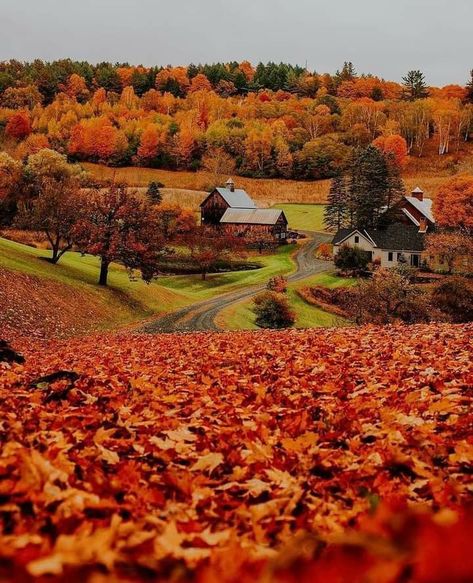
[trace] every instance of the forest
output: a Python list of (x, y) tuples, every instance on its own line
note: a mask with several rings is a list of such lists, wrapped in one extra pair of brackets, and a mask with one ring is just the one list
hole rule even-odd
[(401, 166), (408, 154), (414, 157), (455, 155), (470, 138), (473, 131), (473, 76), (462, 86), (429, 87), (421, 71), (409, 71), (400, 83), (384, 80), (368, 74), (358, 75), (352, 63), (347, 62), (334, 74), (320, 74), (287, 64), (261, 63), (255, 67), (247, 61), (182, 67), (150, 67), (103, 63), (95, 65), (67, 60), (48, 63), (37, 60), (31, 63), (12, 61), (0, 63), (0, 145), (12, 159), (23, 160), (42, 149), (50, 148), (67, 155), (70, 161), (96, 162), (116, 167), (129, 165), (176, 170), (203, 170), (258, 178), (277, 177), (310, 180), (335, 177), (345, 168), (354, 151), (374, 142), (379, 149), (392, 154)]

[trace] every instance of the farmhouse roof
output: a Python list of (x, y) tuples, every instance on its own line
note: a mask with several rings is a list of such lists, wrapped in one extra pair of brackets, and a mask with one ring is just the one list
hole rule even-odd
[(245, 190), (240, 189), (236, 189), (232, 190), (227, 188), (218, 187), (216, 190), (224, 199), (231, 208), (253, 209), (256, 208), (256, 204), (247, 193)]
[(244, 208), (240, 209), (232, 208), (228, 208), (225, 212), (221, 219), (221, 223), (230, 224), (228, 223), (248, 224), (271, 225), (276, 224), (282, 213), (284, 215), (283, 211), (278, 209), (258, 209)]
[(420, 212), (424, 216), (433, 224), (435, 224), (435, 219), (433, 215), (432, 208), (432, 199), (428, 198), (421, 200), (413, 196), (405, 196), (406, 200)]
[(357, 232), (372, 242), (373, 246), (384, 250), (403, 251), (423, 251), (425, 247), (425, 238), (423, 233), (415, 226), (406, 225), (399, 223), (394, 223), (383, 229), (370, 229), (356, 228), (340, 229), (332, 240), (333, 245), (339, 245), (353, 234)]

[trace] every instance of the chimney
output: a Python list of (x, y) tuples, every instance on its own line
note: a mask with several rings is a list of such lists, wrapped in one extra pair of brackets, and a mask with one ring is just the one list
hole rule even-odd
[(428, 228), (428, 223), (426, 218), (425, 217), (421, 217), (419, 221), (419, 233), (426, 233)]
[(232, 192), (234, 192), (235, 188), (235, 186), (234, 182), (232, 178), (229, 178), (226, 183), (226, 188), (230, 190)]
[(424, 197), (424, 194), (422, 190), (418, 187), (416, 187), (412, 192), (411, 194), (412, 196), (420, 201), (423, 201)]

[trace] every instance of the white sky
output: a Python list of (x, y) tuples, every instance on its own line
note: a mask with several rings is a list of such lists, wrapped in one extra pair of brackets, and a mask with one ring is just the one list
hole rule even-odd
[(148, 65), (183, 64), (248, 59), (254, 63), (271, 60), (303, 65), (307, 61), (309, 68), (322, 72), (334, 72), (346, 60), (353, 61), (358, 72), (369, 72), (391, 80), (400, 80), (407, 70), (421, 68), (430, 84), (465, 83), (473, 66), (473, 0), (29, 0), (0, 0), (0, 60), (15, 58), (20, 60), (70, 58), (95, 62), (106, 60)]

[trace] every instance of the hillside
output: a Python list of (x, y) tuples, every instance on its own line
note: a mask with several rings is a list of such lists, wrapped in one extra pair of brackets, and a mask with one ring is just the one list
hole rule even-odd
[(105, 289), (97, 285), (98, 261), (95, 257), (83, 256), (78, 253), (67, 253), (56, 266), (44, 260), (49, 252), (0, 238), (0, 338), (13, 338), (17, 335), (31, 335), (44, 338), (67, 337), (93, 330), (123, 326), (169, 309), (181, 307), (193, 300), (186, 294), (154, 284), (148, 285), (141, 281), (130, 282), (126, 270), (117, 265), (112, 265), (110, 286)]
[[(238, 175), (243, 187), (259, 186), (252, 189), (256, 200), (271, 204), (283, 202), (325, 202), (327, 183), (322, 180), (332, 178), (348, 167), (356, 150), (373, 144), (403, 169), (410, 188), (422, 179), (424, 191), (434, 194), (440, 176), (472, 171), (473, 94), (470, 86), (427, 87), (420, 72), (417, 88), (369, 76), (358, 76), (352, 66), (334, 75), (320, 75), (304, 69), (270, 63), (255, 68), (248, 62), (201, 66), (150, 68), (66, 61), (44, 63), (38, 60), (31, 63), (1, 63), (3, 75), (0, 87), (0, 149), (7, 154), (2, 163), (14, 166), (15, 160), (26, 162), (30, 156), (43, 149), (52, 148), (68, 156), (70, 162), (104, 164), (107, 170), (94, 167), (98, 175), (125, 179), (132, 184), (146, 186), (152, 175), (170, 189), (206, 190), (225, 175)], [(1, 196), (13, 196), (21, 184), (10, 171), (11, 180), (1, 188)], [(50, 76), (48, 83), (43, 83), (45, 74)]]
[[(262, 265), (259, 269), (209, 274), (204, 282), (200, 275), (160, 276), (148, 285), (140, 279), (131, 281), (125, 269), (119, 265), (111, 264), (109, 285), (106, 289), (97, 285), (98, 269), (98, 258), (69, 251), (56, 266), (44, 260), (49, 252), (0, 238), (0, 338), (12, 339), (17, 335), (32, 335), (43, 338), (67, 337), (94, 330), (115, 329), (129, 325), (137, 326), (143, 320), (174, 311), (233, 291), (246, 289), (256, 285), (265, 285), (270, 277), (280, 274), (289, 274), (295, 270), (294, 253), (297, 248), (293, 245), (282, 246), (275, 254), (250, 256), (249, 259)], [(314, 318), (318, 311), (313, 308)]]
[[(3, 365), (0, 387), (4, 442), (0, 470), (9, 474), (2, 484), (3, 515), (10, 525), (0, 539), (1, 574), (9, 580), (28, 581), (31, 575), (53, 574), (52, 581), (82, 581), (101, 570), (100, 582), (160, 575), (166, 580), (188, 581), (196, 568), (201, 581), (297, 581), (289, 577), (259, 579), (269, 567), (274, 574), (298, 558), (308, 560), (315, 536), (332, 542), (351, 541), (351, 552), (335, 547), (312, 561), (330, 578), (314, 578), (313, 562), (300, 564), (300, 581), (343, 581), (343, 567), (360, 576), (352, 581), (395, 581), (368, 576), (373, 572), (411, 572), (403, 581), (445, 581), (439, 572), (459, 574), (449, 581), (468, 581), (473, 573), (470, 558), (455, 562), (472, 523), (455, 526), (457, 507), (471, 498), (470, 388), (473, 380), (472, 326), (429, 325), (337, 330), (141, 336), (100, 336), (39, 345), (31, 340), (14, 344), (26, 357), (25, 365)], [(408, 518), (410, 527), (390, 513), (407, 505), (411, 509), (420, 505), (436, 513), (435, 525), (425, 518)], [(280, 561), (274, 556), (296, 536), (307, 538), (302, 548), (285, 551)], [(378, 521), (361, 517), (381, 504)], [(360, 532), (339, 538), (346, 528)], [(410, 547), (402, 548), (403, 537), (410, 536)], [(416, 536), (425, 541), (416, 548)]]
[[(138, 187), (147, 187), (152, 180), (163, 183), (167, 188), (163, 189), (164, 201), (172, 203), (176, 203), (196, 209), (215, 179), (209, 172), (170, 171), (158, 169), (129, 167), (121, 168), (112, 168), (102, 165), (83, 162), (82, 167), (93, 176), (101, 180), (114, 179)], [(326, 202), (331, 180), (302, 181), (279, 179), (255, 179), (239, 176), (236, 180), (239, 187), (246, 189), (261, 206), (270, 206), (291, 203), (322, 204)], [(473, 151), (470, 144), (465, 144), (461, 156), (448, 156), (440, 160), (433, 157), (424, 158), (410, 157), (401, 173), (407, 190), (411, 191), (419, 185), (430, 197), (435, 198), (438, 188), (455, 174), (473, 172)]]

